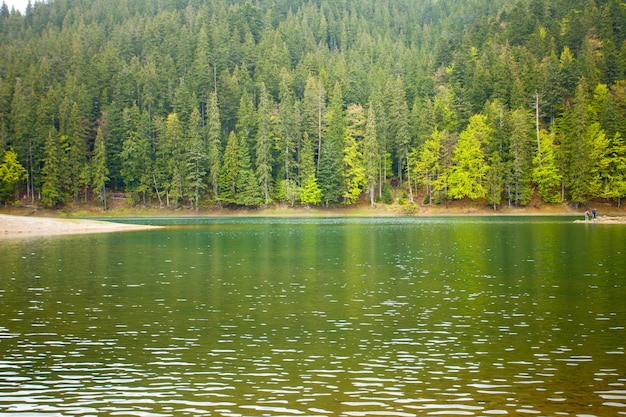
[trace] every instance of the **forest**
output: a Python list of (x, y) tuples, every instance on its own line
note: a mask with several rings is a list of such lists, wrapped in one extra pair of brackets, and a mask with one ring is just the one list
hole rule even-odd
[(626, 192), (626, 4), (623, 0), (53, 0), (30, 4), (24, 13), (0, 6), (0, 204), (58, 208), (75, 201), (106, 205), (111, 195), (122, 195), (132, 204), (174, 207), (258, 207), (276, 204), (329, 207), (358, 204), (391, 204), (398, 195), (407, 204), (446, 204), (453, 200), (464, 200), (495, 208), (539, 203), (583, 205), (595, 200), (611, 201), (618, 208)]

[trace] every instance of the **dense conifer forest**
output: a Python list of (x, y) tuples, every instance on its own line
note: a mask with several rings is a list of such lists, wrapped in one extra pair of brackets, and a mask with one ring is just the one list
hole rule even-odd
[(440, 204), (463, 199), (497, 207), (504, 205), (524, 206), (531, 202), (583, 204), (603, 198), (618, 206), (626, 193), (626, 4), (623, 0), (54, 0), (30, 5), (23, 14), (2, 5), (0, 12), (0, 202), (58, 207), (73, 201), (105, 201), (113, 193), (125, 195), (132, 203), (176, 207), (256, 207), (274, 203), (310, 206), (350, 205), (362, 201), (391, 203), (393, 193), (415, 204)]

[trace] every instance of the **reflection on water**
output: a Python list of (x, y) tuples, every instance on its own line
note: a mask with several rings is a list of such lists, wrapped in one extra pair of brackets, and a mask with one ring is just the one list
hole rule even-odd
[(554, 219), (471, 219), (297, 220), (253, 219), (210, 219), (172, 229), (135, 233), (0, 241), (0, 414), (169, 416), (174, 415), (252, 416), (484, 416), (515, 415), (626, 416), (625, 303), (626, 259), (621, 251), (626, 241), (626, 229), (619, 225), (580, 225)]

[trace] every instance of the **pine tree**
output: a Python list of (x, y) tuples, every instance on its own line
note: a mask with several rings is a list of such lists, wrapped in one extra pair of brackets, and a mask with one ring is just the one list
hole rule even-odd
[(237, 113), (237, 117), (236, 130), (237, 134), (241, 140), (245, 140), (248, 144), (255, 138), (257, 129), (257, 119), (256, 114), (252, 100), (245, 90), (241, 97), (239, 107)]
[(511, 123), (510, 151), (512, 159), (511, 163), (513, 194), (513, 200), (516, 205), (526, 205), (532, 196), (531, 179), (532, 151), (533, 138), (532, 131), (532, 120), (527, 111), (519, 109), (512, 111), (510, 117)]
[(307, 78), (304, 92), (303, 107), (303, 130), (307, 133), (312, 142), (317, 144), (315, 153), (316, 161), (316, 168), (318, 175), (322, 163), (322, 159), (326, 156), (322, 154), (323, 134), (325, 127), (326, 101), (326, 92), (321, 82), (311, 75)]
[(278, 105), (278, 125), (276, 143), (278, 154), (277, 161), (279, 161), (280, 169), (277, 173), (277, 178), (281, 178), (287, 181), (295, 180), (297, 177), (297, 164), (296, 149), (301, 139), (301, 118), (299, 104), (295, 99), (290, 86), (291, 81), (291, 76), (284, 67), (281, 71), (281, 79), (279, 89), (279, 93), (280, 101)]
[(591, 119), (588, 109), (589, 104), (586, 84), (583, 79), (577, 87), (575, 96), (570, 104), (566, 107), (558, 127), (560, 133), (561, 148), (560, 158), (564, 169), (564, 184), (569, 193), (570, 200), (577, 205), (587, 202), (591, 198), (592, 190), (592, 174), (591, 155), (593, 138), (589, 136), (590, 131)]
[(246, 141), (242, 140), (239, 145), (238, 151), (238, 166), (236, 186), (235, 202), (237, 205), (249, 207), (259, 207), (263, 202), (262, 190), (251, 164), (249, 148)]
[(188, 140), (186, 141), (187, 147), (185, 151), (185, 157), (186, 165), (185, 170), (187, 177), (184, 182), (185, 186), (185, 194), (193, 207), (197, 210), (202, 191), (205, 187), (205, 183), (207, 154), (204, 140), (202, 134), (202, 121), (200, 113), (196, 107), (190, 115), (189, 125), (187, 131)]
[(621, 205), (621, 200), (626, 194), (626, 144), (621, 134), (617, 132), (612, 139), (608, 149), (609, 149), (608, 159), (606, 168), (606, 175), (604, 187), (602, 193), (602, 197), (616, 200), (619, 208)]
[(109, 180), (108, 175), (109, 173), (106, 162), (106, 144), (103, 132), (102, 127), (98, 127), (95, 141), (94, 152), (91, 171), (92, 173), (91, 184), (94, 190), (98, 193), (98, 198), (106, 210), (107, 207), (106, 192), (106, 182)]
[(44, 150), (45, 156), (43, 161), (44, 165), (42, 171), (43, 182), (42, 187), (42, 202), (45, 207), (51, 208), (55, 207), (64, 200), (62, 188), (62, 182), (61, 151), (59, 148), (56, 132), (54, 130), (50, 130), (46, 141)]
[(490, 165), (486, 177), (486, 191), (487, 203), (493, 205), (493, 209), (496, 210), (502, 199), (502, 194), (504, 190), (504, 176), (505, 166), (498, 152), (494, 152), (491, 157)]
[(327, 207), (331, 204), (339, 203), (342, 193), (342, 163), (343, 144), (346, 128), (346, 121), (343, 106), (343, 99), (341, 90), (341, 86), (337, 83), (334, 88), (329, 107), (325, 119), (326, 130), (325, 139), (322, 144), (322, 153), (324, 156), (324, 162), (320, 167), (320, 171), (318, 177), (319, 181), (319, 185), (322, 191), (322, 199)]
[(167, 118), (165, 124), (164, 138), (165, 142), (165, 154), (169, 177), (169, 181), (167, 189), (167, 205), (169, 206), (171, 198), (176, 209), (179, 201), (184, 195), (185, 180), (187, 176), (186, 168), (184, 158), (186, 146), (182, 125), (177, 113), (170, 113)]
[(234, 204), (237, 192), (237, 183), (239, 175), (239, 141), (237, 136), (232, 130), (229, 135), (224, 153), (224, 157), (219, 184), (219, 196), (218, 201), (225, 204)]
[(221, 133), (220, 116), (216, 93), (210, 92), (208, 102), (208, 132), (207, 137), (208, 159), (208, 179), (213, 192), (213, 196), (217, 202), (219, 199), (219, 183), (221, 172), (222, 157), (221, 152)]
[(402, 184), (405, 164), (411, 144), (410, 128), (409, 123), (409, 111), (402, 79), (399, 76), (392, 87), (392, 95), (389, 107), (390, 121), (390, 128), (392, 137), (394, 141), (397, 164), (397, 177)]
[(82, 116), (79, 110), (78, 103), (66, 97), (61, 106), (61, 128), (60, 133), (63, 139), (65, 154), (64, 158), (67, 164), (68, 171), (64, 175), (66, 185), (68, 190), (75, 200), (78, 198), (81, 182), (80, 178), (87, 162), (86, 157), (85, 133)]
[(373, 208), (375, 205), (376, 184), (379, 178), (379, 161), (380, 157), (379, 152), (379, 147), (377, 139), (376, 117), (374, 107), (370, 101), (363, 145), (364, 170), (365, 170), (366, 183), (369, 188), (370, 204)]
[(270, 185), (272, 181), (272, 167), (273, 159), (272, 152), (273, 142), (270, 117), (271, 111), (271, 103), (270, 98), (264, 83), (262, 83), (258, 110), (258, 127), (255, 146), (256, 158), (256, 174), (261, 186), (265, 205), (270, 203)]

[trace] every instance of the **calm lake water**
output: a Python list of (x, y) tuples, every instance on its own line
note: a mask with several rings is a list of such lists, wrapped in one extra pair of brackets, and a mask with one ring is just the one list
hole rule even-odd
[[(0, 240), (0, 415), (57, 416), (170, 416), (177, 415), (240, 416), (496, 416), (500, 415), (583, 416), (626, 416), (626, 225), (573, 224), (571, 218), (476, 218), (320, 219), (173, 219), (174, 227), (154, 231)], [(137, 220), (157, 224), (165, 220)]]

